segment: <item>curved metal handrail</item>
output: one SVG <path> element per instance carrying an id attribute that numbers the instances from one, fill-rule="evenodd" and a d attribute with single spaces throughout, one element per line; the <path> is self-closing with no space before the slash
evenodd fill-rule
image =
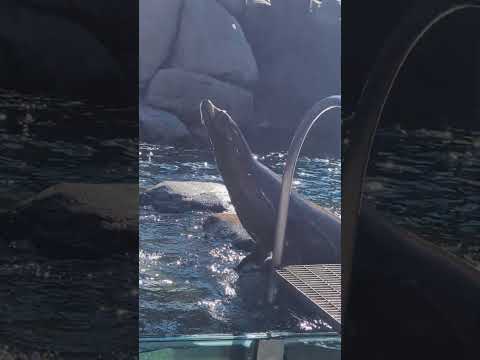
<path id="1" fill-rule="evenodd" d="M 332 109 L 341 108 L 341 96 L 335 95 L 323 99 L 316 103 L 312 109 L 306 114 L 297 129 L 292 139 L 287 155 L 286 163 L 282 181 L 280 197 L 277 216 L 277 222 L 275 230 L 274 246 L 272 258 L 272 269 L 276 269 L 281 265 L 284 247 L 289 204 L 291 189 L 297 161 L 304 142 L 308 134 L 315 122 L 323 116 L 327 112 Z M 275 288 L 272 280 L 268 297 L 271 304 L 275 296 Z"/>

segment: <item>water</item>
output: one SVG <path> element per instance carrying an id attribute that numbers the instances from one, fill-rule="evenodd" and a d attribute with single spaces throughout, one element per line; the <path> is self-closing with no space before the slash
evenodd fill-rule
<path id="1" fill-rule="evenodd" d="M 136 304 L 138 293 L 136 273 L 138 264 L 135 257 L 115 256 L 99 260 L 63 259 L 52 259 L 18 251 L 16 241 L 8 233 L 0 232 L 0 351 L 3 355 L 3 345 L 9 345 L 9 351 L 16 349 L 27 354 L 37 350 L 41 355 L 61 353 L 68 358 L 94 358 L 97 353 L 110 353 L 113 347 L 120 353 L 116 358 L 122 358 L 121 353 L 125 345 L 125 335 L 136 330 L 137 309 Z M 136 118 L 136 109 L 123 109 L 90 105 L 77 100 L 25 95 L 0 90 L 0 213 L 10 209 L 16 204 L 53 185 L 63 182 L 107 183 L 114 182 L 137 182 L 138 167 L 137 162 L 138 151 L 137 140 L 130 136 L 136 133 L 137 124 L 130 120 Z"/>
<path id="2" fill-rule="evenodd" d="M 173 336 L 182 334 L 211 333 L 237 333 L 276 330 L 306 331 L 313 330 L 330 330 L 329 326 L 317 319 L 312 319 L 291 309 L 276 308 L 256 303 L 257 294 L 261 298 L 262 279 L 254 278 L 247 280 L 247 290 L 242 290 L 244 283 L 233 269 L 247 253 L 232 247 L 232 239 L 218 239 L 205 233 L 202 226 L 208 214 L 204 212 L 190 212 L 182 214 L 160 214 L 148 207 L 140 209 L 140 334 L 155 334 L 161 336 Z M 140 187 L 144 188 L 166 180 L 208 181 L 223 182 L 211 153 L 207 151 L 180 149 L 169 147 L 140 144 Z M 297 190 L 315 202 L 340 214 L 341 169 L 339 160 L 302 157 L 299 161 L 295 186 Z M 282 172 L 286 157 L 283 151 L 258 155 L 259 160 L 278 173 Z"/>
<path id="3" fill-rule="evenodd" d="M 198 212 L 176 215 L 157 214 L 147 207 L 141 210 L 140 299 L 140 331 L 144 334 L 175 335 L 181 334 L 281 330 L 303 331 L 325 329 L 326 325 L 290 310 L 285 311 L 252 305 L 237 292 L 239 279 L 233 268 L 246 253 L 232 248 L 228 239 L 212 239 L 203 232 L 202 224 L 208 214 Z M 478 233 L 480 222 L 480 133 L 453 129 L 443 132 L 424 130 L 409 131 L 383 130 L 378 135 L 366 185 L 367 195 L 393 221 L 419 234 L 470 262 L 475 266 L 480 265 L 480 241 Z M 222 181 L 210 153 L 197 150 L 179 150 L 172 147 L 159 147 L 142 143 L 140 150 L 140 187 L 147 187 L 164 180 L 185 180 Z M 298 191 L 319 204 L 340 213 L 340 163 L 336 160 L 304 158 L 299 161 L 295 185 Z M 279 173 L 283 170 L 285 152 L 258 154 L 260 160 Z"/>
<path id="4" fill-rule="evenodd" d="M 0 91 L 0 210 L 4 211 L 44 189 L 59 182 L 137 182 L 137 155 L 140 159 L 140 186 L 145 187 L 167 180 L 222 181 L 210 152 L 197 150 L 179 149 L 141 144 L 139 155 L 136 139 L 129 138 L 132 128 L 124 125 L 136 110 L 93 106 L 77 101 L 25 95 Z M 230 239 L 216 239 L 204 233 L 202 225 L 208 214 L 199 212 L 172 215 L 160 214 L 146 208 L 140 211 L 141 250 L 140 255 L 140 330 L 142 334 L 175 335 L 182 334 L 276 330 L 310 331 L 328 329 L 327 325 L 290 309 L 271 309 L 252 304 L 240 290 L 239 279 L 233 268 L 245 256 L 244 252 L 232 248 Z M 130 283 L 123 281 L 129 273 L 136 274 L 136 261 L 114 256 L 101 262 L 73 259 L 53 260 L 31 255 L 17 254 L 11 249 L 0 256 L 0 343 L 75 353 L 93 341 L 107 349 L 109 333 L 100 326 L 121 328 L 127 320 L 135 318 L 136 276 Z M 385 131 L 379 136 L 367 187 L 369 197 L 396 222 L 417 232 L 477 265 L 480 261 L 480 242 L 478 232 L 480 221 L 480 133 L 453 129 L 446 132 L 422 131 Z M 303 157 L 299 161 L 295 185 L 297 190 L 315 202 L 340 214 L 340 160 Z M 285 152 L 258 154 L 260 160 L 279 173 L 284 168 Z M 64 301 L 62 287 L 70 294 L 69 301 Z M 36 298 L 41 306 L 32 307 L 31 298 Z M 96 290 L 88 288 L 94 282 L 99 286 Z M 10 239 L 1 238 L 2 245 Z"/>
<path id="5" fill-rule="evenodd" d="M 80 101 L 52 98 L 41 96 L 30 96 L 0 90 L 0 185 L 0 209 L 5 209 L 58 182 L 90 182 L 97 183 L 120 182 L 136 182 L 138 171 L 136 159 L 138 155 L 138 147 L 135 139 L 131 139 L 131 134 L 137 134 L 137 124 L 128 124 L 136 109 L 122 109 L 86 104 Z"/>
<path id="6" fill-rule="evenodd" d="M 368 197 L 376 203 L 379 209 L 395 222 L 454 253 L 480 268 L 480 132 L 471 132 L 459 129 L 452 129 L 444 131 L 422 130 L 411 131 L 383 130 L 376 138 L 374 154 L 368 173 L 368 181 L 366 187 Z"/>

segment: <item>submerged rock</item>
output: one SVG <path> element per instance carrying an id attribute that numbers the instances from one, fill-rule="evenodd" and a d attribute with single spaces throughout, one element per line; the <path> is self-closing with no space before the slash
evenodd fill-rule
<path id="1" fill-rule="evenodd" d="M 214 212 L 221 212 L 232 209 L 232 207 L 227 189 L 223 184 L 208 182 L 184 181 L 165 181 L 147 189 L 140 194 L 140 201 L 141 205 L 149 205 L 159 212 L 168 213 L 177 213 L 194 210 L 206 210 Z"/>
<path id="2" fill-rule="evenodd" d="M 227 212 L 215 214 L 207 218 L 203 225 L 203 229 L 208 233 L 216 237 L 232 239 L 232 245 L 238 249 L 248 251 L 253 251 L 255 246 L 255 242 L 243 227 L 238 217 L 235 213 Z"/>
<path id="3" fill-rule="evenodd" d="M 63 183 L 51 187 L 19 205 L 10 213 L 5 236 L 9 241 L 20 241 L 27 240 L 33 244 L 37 251 L 47 256 L 79 258 L 103 256 L 108 256 L 115 253 L 136 252 L 138 248 L 138 184 L 101 184 Z"/>

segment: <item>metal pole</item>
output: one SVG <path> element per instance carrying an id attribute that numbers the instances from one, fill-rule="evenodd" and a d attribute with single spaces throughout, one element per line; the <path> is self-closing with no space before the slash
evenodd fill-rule
<path id="1" fill-rule="evenodd" d="M 274 279 L 274 271 L 281 266 L 284 247 L 289 203 L 292 183 L 296 165 L 303 144 L 310 130 L 316 121 L 329 110 L 337 108 L 341 108 L 341 96 L 335 95 L 323 99 L 316 103 L 312 109 L 305 115 L 294 135 L 289 148 L 284 173 L 282 179 L 281 192 L 279 201 L 272 259 L 272 273 L 270 278 L 270 282 L 268 296 L 268 300 L 270 304 L 274 302 L 276 293 L 276 285 Z"/>

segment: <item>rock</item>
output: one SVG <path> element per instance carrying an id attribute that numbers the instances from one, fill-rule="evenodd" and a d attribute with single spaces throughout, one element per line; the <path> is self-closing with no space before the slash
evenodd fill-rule
<path id="1" fill-rule="evenodd" d="M 246 5 L 248 0 L 217 0 L 217 2 L 221 4 L 229 13 L 237 19 L 243 15 L 246 8 Z"/>
<path id="2" fill-rule="evenodd" d="M 138 4 L 128 0 L 105 0 L 101 1 L 91 0 L 71 0 L 67 1 L 57 0 L 15 0 L 16 5 L 21 5 L 34 11 L 38 11 L 44 14 L 60 17 L 83 28 L 96 38 L 121 65 L 122 74 L 126 83 L 123 89 L 127 94 L 122 97 L 121 103 L 125 105 L 125 101 L 134 102 L 135 91 L 134 86 L 138 81 L 138 17 L 131 16 L 138 12 Z"/>
<path id="3" fill-rule="evenodd" d="M 207 136 L 205 128 L 201 123 L 200 111 L 199 108 L 201 101 L 205 99 L 210 99 L 219 107 L 226 110 L 240 126 L 245 126 L 250 125 L 253 117 L 253 97 L 251 93 L 239 87 L 220 81 L 208 76 L 184 71 L 179 69 L 167 69 L 158 71 L 152 80 L 145 96 L 145 103 L 155 108 L 163 109 L 177 115 L 182 122 L 184 122 L 192 133 L 203 137 Z"/>
<path id="4" fill-rule="evenodd" d="M 26 239 L 32 242 L 39 252 L 51 257 L 71 257 L 76 258 L 106 256 L 116 253 L 122 253 L 131 251 L 135 254 L 138 250 L 138 184 L 101 184 L 63 183 L 51 187 L 19 205 L 10 215 L 10 219 L 6 233 L 9 240 L 16 241 L 22 239 Z"/>
<path id="5" fill-rule="evenodd" d="M 341 21 L 341 5 L 339 0 L 323 0 L 318 4 L 312 4 L 312 11 L 315 15 L 314 19 L 323 25 L 340 25 Z"/>
<path id="6" fill-rule="evenodd" d="M 169 55 L 172 48 L 172 44 L 175 39 L 181 11 L 182 4 L 182 0 L 171 0 L 159 2 L 158 0 L 141 0 L 139 4 L 139 85 L 142 89 L 153 76 L 157 69 L 162 65 Z"/>
<path id="7" fill-rule="evenodd" d="M 164 181 L 146 190 L 140 194 L 140 203 L 143 205 L 151 205 L 155 210 L 165 213 L 177 213 L 194 210 L 205 210 L 215 212 L 221 212 L 232 209 L 232 207 L 227 189 L 223 184 L 207 182 L 181 181 Z"/>
<path id="8" fill-rule="evenodd" d="M 238 249 L 248 251 L 253 251 L 255 247 L 255 242 L 243 227 L 238 217 L 235 213 L 225 212 L 212 215 L 207 218 L 203 226 L 204 230 L 205 231 L 216 237 L 232 239 L 232 245 Z"/>
<path id="9" fill-rule="evenodd" d="M 191 135 L 183 123 L 174 115 L 164 111 L 153 108 L 148 106 L 140 105 L 140 116 L 139 114 L 140 122 L 139 126 L 140 132 L 140 141 L 155 144 L 173 144 L 185 140 Z"/>
<path id="10" fill-rule="evenodd" d="M 139 3 L 128 0 L 105 0 L 101 1 L 93 0 L 15 0 L 16 4 L 21 4 L 34 10 L 39 10 L 43 13 L 58 16 L 75 23 L 81 26 L 92 34 L 114 54 L 126 67 L 135 69 L 134 74 L 126 74 L 135 78 L 135 84 L 138 78 L 137 70 L 138 56 L 138 17 L 131 14 L 137 14 Z"/>
<path id="11" fill-rule="evenodd" d="M 247 87 L 252 85 L 258 80 L 258 71 L 255 59 L 239 23 L 221 6 L 214 0 L 185 0 L 180 28 L 177 38 L 170 66 L 211 76 L 218 79 Z"/>
<path id="12" fill-rule="evenodd" d="M 275 14 L 270 3 L 263 0 L 249 0 L 243 17 L 241 20 L 242 28 L 255 56 L 260 73 L 261 73 L 259 59 L 265 59 L 270 55 L 274 53 L 277 46 L 276 42 L 271 40 L 275 38 L 275 33 L 276 31 L 274 22 Z"/>
<path id="13" fill-rule="evenodd" d="M 290 133 L 296 128 L 304 113 L 316 102 L 324 97 L 340 93 L 340 24 L 330 25 L 318 20 L 318 14 L 308 11 L 308 1 L 285 0 L 272 2 L 272 6 L 248 6 L 244 22 L 245 31 L 251 44 L 262 76 L 255 89 L 256 124 L 283 129 Z"/>
<path id="14" fill-rule="evenodd" d="M 263 81 L 255 95 L 259 106 L 256 118 L 260 121 L 266 121 L 274 127 L 292 129 L 296 128 L 306 110 L 316 102 L 324 97 L 340 93 L 340 55 L 337 61 L 324 59 L 318 60 L 323 57 L 314 56 L 315 50 L 311 49 L 307 51 L 297 49 L 288 54 L 280 55 L 275 63 L 265 70 Z"/>
<path id="15" fill-rule="evenodd" d="M 11 88 L 33 92 L 61 93 L 63 96 L 88 94 L 89 97 L 115 97 L 111 89 L 116 89 L 121 92 L 122 76 L 119 63 L 112 57 L 104 46 L 89 32 L 80 26 L 61 17 L 30 9 L 20 6 L 15 2 L 6 0 L 0 4 L 0 55 L 3 59 L 0 71 L 0 82 L 4 88 Z"/>

